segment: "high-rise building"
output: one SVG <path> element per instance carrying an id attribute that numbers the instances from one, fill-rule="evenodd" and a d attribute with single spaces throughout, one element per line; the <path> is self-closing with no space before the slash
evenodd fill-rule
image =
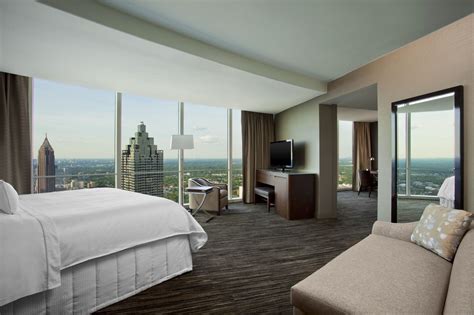
<path id="1" fill-rule="evenodd" d="M 46 192 L 50 192 L 55 191 L 55 177 L 44 177 L 47 176 L 55 176 L 55 158 L 54 151 L 46 135 L 45 139 L 38 152 L 38 173 L 37 192 L 41 193 Z"/>
<path id="2" fill-rule="evenodd" d="M 148 136 L 148 132 L 146 132 L 146 126 L 142 121 L 138 126 L 135 136 L 131 138 L 125 150 L 122 150 L 121 165 L 122 172 L 121 189 L 162 197 L 163 195 L 163 151 L 157 149 L 157 145 L 154 144 L 154 139 Z"/>

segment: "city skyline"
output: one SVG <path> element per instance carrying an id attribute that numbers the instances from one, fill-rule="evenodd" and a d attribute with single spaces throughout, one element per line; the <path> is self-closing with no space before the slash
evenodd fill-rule
<path id="1" fill-rule="evenodd" d="M 38 148 L 42 142 L 42 136 L 46 133 L 55 141 L 56 157 L 65 159 L 84 158 L 96 159 L 101 158 L 114 158 L 114 152 L 115 92 L 94 89 L 70 85 L 39 79 L 34 79 L 33 120 L 33 147 Z M 177 158 L 177 151 L 168 150 L 171 136 L 178 133 L 178 102 L 131 95 L 125 93 L 122 97 L 122 147 L 128 142 L 127 135 L 132 134 L 140 120 L 145 122 L 150 133 L 154 134 L 155 142 L 159 149 L 163 150 L 166 158 L 171 159 Z M 187 151 L 184 156 L 199 159 L 225 158 L 227 154 L 227 108 L 215 107 L 185 103 L 185 132 L 194 135 L 196 149 Z M 234 110 L 234 129 L 234 157 L 240 158 L 242 154 L 240 135 L 240 111 Z"/>

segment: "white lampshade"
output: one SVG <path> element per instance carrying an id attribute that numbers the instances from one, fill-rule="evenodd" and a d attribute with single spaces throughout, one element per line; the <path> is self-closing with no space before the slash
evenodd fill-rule
<path id="1" fill-rule="evenodd" d="M 171 140 L 171 150 L 188 149 L 194 149 L 194 146 L 193 135 L 172 135 Z"/>

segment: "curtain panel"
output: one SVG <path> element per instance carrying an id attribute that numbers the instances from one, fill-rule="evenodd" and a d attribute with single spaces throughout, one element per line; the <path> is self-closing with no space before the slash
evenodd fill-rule
<path id="1" fill-rule="evenodd" d="M 10 183 L 20 194 L 31 193 L 31 180 L 32 168 L 31 163 L 31 128 L 30 79 L 27 77 L 6 73 L 0 72 L 0 179 Z"/>
<path id="2" fill-rule="evenodd" d="M 256 170 L 269 168 L 270 163 L 270 142 L 274 141 L 274 118 L 272 114 L 266 114 L 244 111 L 243 110 L 241 115 L 242 133 L 243 159 L 243 201 L 246 203 L 251 203 L 255 201 L 254 190 L 256 182 Z"/>
<path id="3" fill-rule="evenodd" d="M 353 183 L 353 190 L 357 191 L 359 187 L 359 170 L 365 170 L 370 169 L 370 158 L 372 157 L 372 153 L 371 148 L 372 148 L 371 141 L 370 122 L 354 122 L 353 129 Z"/>

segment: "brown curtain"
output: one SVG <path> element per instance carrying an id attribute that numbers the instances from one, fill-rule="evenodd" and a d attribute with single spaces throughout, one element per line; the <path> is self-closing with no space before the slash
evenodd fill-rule
<path id="1" fill-rule="evenodd" d="M 274 118 L 272 114 L 266 114 L 244 111 L 243 110 L 241 115 L 242 131 L 243 161 L 243 201 L 246 203 L 250 203 L 254 202 L 254 190 L 256 182 L 255 174 L 257 169 L 265 169 L 269 167 L 270 161 L 270 144 L 274 139 Z"/>
<path id="2" fill-rule="evenodd" d="M 30 89 L 30 81 L 28 77 L 0 72 L 0 178 L 11 184 L 20 194 L 31 193 L 31 157 L 31 122 Z"/>
<path id="3" fill-rule="evenodd" d="M 357 192 L 359 185 L 359 175 L 358 177 L 359 170 L 363 170 L 370 169 L 370 159 L 372 156 L 371 147 L 371 143 L 370 122 L 354 122 L 353 137 L 353 190 Z"/>

